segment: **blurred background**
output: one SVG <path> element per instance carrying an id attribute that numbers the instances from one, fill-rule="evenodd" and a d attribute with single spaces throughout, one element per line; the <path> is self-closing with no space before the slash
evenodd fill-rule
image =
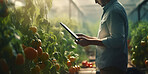
<path id="1" fill-rule="evenodd" d="M 53 0 L 52 7 L 49 13 L 49 16 L 50 18 L 57 17 L 65 15 L 69 16 L 69 18 L 76 19 L 81 23 L 89 22 L 93 24 L 94 24 L 99 21 L 103 11 L 102 12 L 102 7 L 95 3 L 95 0 Z M 148 8 L 147 4 L 148 6 L 147 0 L 118 0 L 125 8 L 126 11 L 129 18 L 132 22 L 136 22 L 142 19 L 142 20 L 147 18 L 146 17 L 148 14 L 146 13 L 148 9 Z M 138 19 L 139 17 L 137 16 L 140 16 L 140 19 Z M 140 12 L 140 13 L 137 12 L 141 11 Z M 134 18 L 131 17 L 134 16 Z M 137 15 L 140 14 L 142 15 Z"/>

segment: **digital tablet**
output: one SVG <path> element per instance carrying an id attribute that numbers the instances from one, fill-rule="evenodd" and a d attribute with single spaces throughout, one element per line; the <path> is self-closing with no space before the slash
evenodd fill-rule
<path id="1" fill-rule="evenodd" d="M 77 40 L 79 40 L 77 35 L 72 31 L 64 24 L 62 22 L 60 23 L 72 36 Z"/>

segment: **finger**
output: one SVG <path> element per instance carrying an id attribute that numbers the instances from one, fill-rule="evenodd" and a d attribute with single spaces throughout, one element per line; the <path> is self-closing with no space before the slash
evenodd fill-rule
<path id="1" fill-rule="evenodd" d="M 86 39 L 86 37 L 80 36 L 78 39 L 79 41 L 85 39 Z"/>
<path id="2" fill-rule="evenodd" d="M 75 35 L 80 36 L 85 36 L 81 33 L 78 33 Z"/>

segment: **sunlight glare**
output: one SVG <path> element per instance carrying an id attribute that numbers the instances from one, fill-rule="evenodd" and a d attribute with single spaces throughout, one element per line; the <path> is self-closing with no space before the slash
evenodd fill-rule
<path id="1" fill-rule="evenodd" d="M 18 7 L 25 6 L 25 2 L 23 1 L 15 1 L 15 7 Z"/>

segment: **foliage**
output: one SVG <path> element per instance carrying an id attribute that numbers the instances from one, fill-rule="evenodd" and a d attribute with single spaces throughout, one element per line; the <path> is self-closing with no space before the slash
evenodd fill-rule
<path id="1" fill-rule="evenodd" d="M 132 38 L 131 41 L 131 45 L 133 46 L 140 45 L 139 41 L 140 43 L 142 39 L 143 40 L 146 40 L 147 38 L 148 26 L 147 25 L 148 23 L 146 22 L 139 22 L 137 25 L 139 26 L 135 28 L 131 33 Z"/>
<path id="2" fill-rule="evenodd" d="M 81 50 L 83 48 L 77 47 L 77 46 L 74 42 L 74 40 L 68 32 L 59 25 L 59 21 L 71 25 L 67 25 L 75 32 L 77 31 L 78 27 L 79 24 L 74 20 L 69 20 L 68 18 L 62 19 L 56 18 L 58 19 L 49 19 L 47 18 L 47 14 L 51 7 L 52 1 L 50 0 L 26 0 L 26 4 L 24 7 L 18 8 L 13 7 L 9 9 L 9 15 L 6 17 L 1 17 L 0 20 L 0 42 L 1 40 L 0 47 L 0 72 L 4 73 L 3 72 L 3 67 L 2 63 L 4 62 L 8 73 L 16 73 L 21 74 L 19 73 L 29 74 L 33 73 L 50 74 L 64 73 L 64 74 L 68 73 L 68 69 L 72 67 L 73 66 L 77 65 L 76 61 L 79 60 L 79 55 L 75 53 L 82 53 Z M 23 55 L 20 59 L 19 64 L 21 63 L 21 65 L 16 64 L 16 60 L 18 60 L 18 54 Z M 66 61 L 70 60 L 72 64 L 72 66 L 68 67 Z M 28 58 L 28 56 L 32 57 L 33 58 Z M 41 53 L 41 56 L 39 56 L 39 53 Z M 70 54 L 71 58 L 68 57 Z M 35 55 L 38 54 L 37 56 Z"/>
<path id="3" fill-rule="evenodd" d="M 147 58 L 148 60 L 148 54 L 147 56 L 148 48 L 148 33 L 147 35 L 148 31 L 148 25 L 147 27 L 148 23 L 148 22 L 139 22 L 137 25 L 136 23 L 137 27 L 134 27 L 136 28 L 132 30 L 131 35 L 131 40 L 130 45 L 132 46 L 131 53 L 132 57 L 131 55 L 132 62 L 135 66 L 136 64 L 136 67 L 142 68 L 146 67 L 144 63 Z"/>

